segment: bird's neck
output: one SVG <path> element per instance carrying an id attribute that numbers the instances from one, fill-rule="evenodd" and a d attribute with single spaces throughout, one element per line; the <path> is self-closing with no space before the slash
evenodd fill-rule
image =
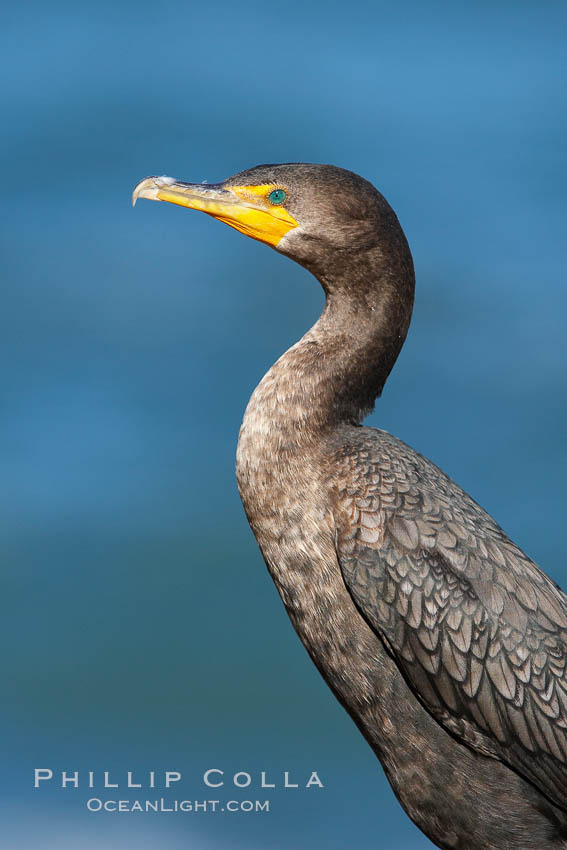
<path id="1" fill-rule="evenodd" d="M 376 272 L 376 263 L 360 257 L 357 263 L 346 264 L 345 279 L 341 279 L 335 268 L 332 278 L 318 275 L 327 295 L 325 309 L 316 324 L 274 364 L 256 389 L 250 401 L 243 424 L 265 434 L 268 429 L 280 445 L 302 442 L 343 424 L 359 424 L 372 409 L 396 360 L 407 334 L 413 302 L 413 270 L 412 266 L 395 270 L 399 273 L 394 277 L 391 267 L 381 275 Z M 348 275 L 357 278 L 352 283 Z"/>

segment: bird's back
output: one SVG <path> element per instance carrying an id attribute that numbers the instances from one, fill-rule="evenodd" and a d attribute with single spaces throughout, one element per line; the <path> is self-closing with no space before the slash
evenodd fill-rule
<path id="1" fill-rule="evenodd" d="M 336 433 L 328 464 L 334 489 L 338 555 L 344 580 L 361 616 L 382 639 L 414 694 L 442 727 L 473 750 L 509 765 L 556 805 L 567 809 L 567 679 L 566 674 L 567 608 L 565 595 L 505 534 L 493 519 L 435 465 L 389 434 L 373 429 L 347 426 Z"/>

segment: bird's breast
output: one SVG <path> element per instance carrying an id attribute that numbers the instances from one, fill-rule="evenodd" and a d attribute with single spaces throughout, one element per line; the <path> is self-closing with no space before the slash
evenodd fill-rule
<path id="1" fill-rule="evenodd" d="M 376 689 L 378 641 L 359 615 L 342 579 L 336 553 L 334 520 L 330 483 L 326 480 L 321 444 L 284 419 L 274 393 L 267 392 L 266 378 L 250 400 L 242 425 L 237 452 L 237 475 L 239 490 L 247 516 L 266 563 L 292 623 L 304 645 L 333 690 L 342 698 L 354 693 L 361 706 L 371 703 Z"/>

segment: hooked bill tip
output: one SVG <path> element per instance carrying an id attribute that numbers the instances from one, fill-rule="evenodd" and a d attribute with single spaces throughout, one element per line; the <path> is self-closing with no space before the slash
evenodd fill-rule
<path id="1" fill-rule="evenodd" d="M 161 176 L 152 176 L 145 178 L 138 183 L 135 187 L 132 194 L 132 206 L 134 207 L 138 198 L 144 198 L 154 200 L 159 200 L 157 195 L 160 188 L 165 186 L 174 184 L 176 182 L 174 178 L 165 175 Z"/>

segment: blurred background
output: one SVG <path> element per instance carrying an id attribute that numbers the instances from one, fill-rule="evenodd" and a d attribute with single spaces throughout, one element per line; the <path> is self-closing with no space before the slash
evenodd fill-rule
<path id="1" fill-rule="evenodd" d="M 217 181 L 260 162 L 305 161 L 333 163 L 357 171 L 380 187 L 400 216 L 414 253 L 418 284 L 413 324 L 405 347 L 370 423 L 390 430 L 435 461 L 491 512 L 514 539 L 558 581 L 567 584 L 564 544 L 566 452 L 565 318 L 565 4 L 550 2 L 322 2 L 286 4 L 125 0 L 47 4 L 33 1 L 3 8 L 1 114 L 2 182 L 0 360 L 0 535 L 2 551 L 2 848 L 82 848 L 407 850 L 432 847 L 401 811 L 374 756 L 315 671 L 286 618 L 240 507 L 233 471 L 238 427 L 249 395 L 270 364 L 312 324 L 322 307 L 322 293 L 303 268 L 207 217 L 164 204 L 129 204 L 133 184 L 148 174 L 169 174 L 188 181 Z M 94 814 L 86 811 L 89 789 L 33 788 L 33 767 L 72 771 L 182 770 L 185 781 L 165 798 L 211 799 L 200 778 L 206 768 L 270 772 L 279 784 L 284 770 L 302 784 L 315 769 L 326 785 L 322 790 L 227 789 L 225 799 L 271 799 L 270 814 Z"/>

